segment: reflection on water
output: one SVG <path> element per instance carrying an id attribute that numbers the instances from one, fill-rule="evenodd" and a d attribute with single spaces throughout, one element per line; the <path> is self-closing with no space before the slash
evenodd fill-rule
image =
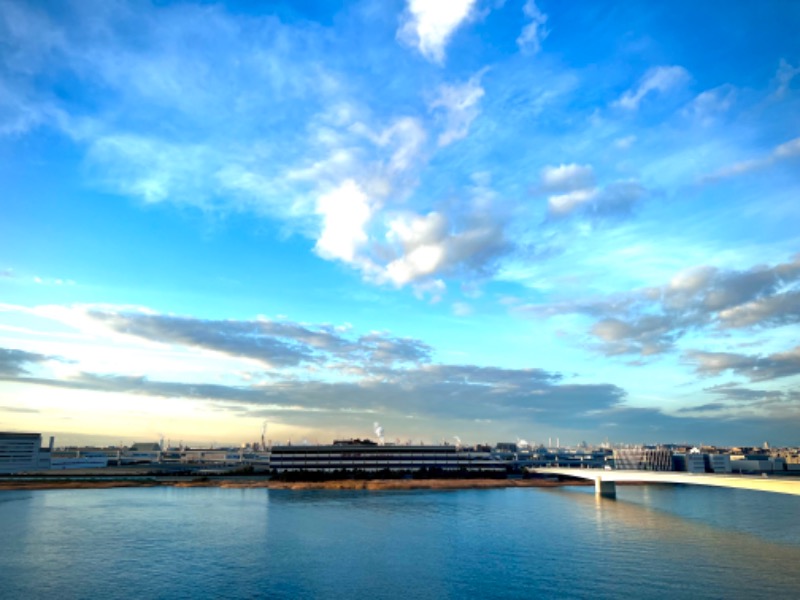
<path id="1" fill-rule="evenodd" d="M 250 489 L 187 489 L 171 488 L 21 492 L 0 492 L 0 526 L 5 541 L 0 547 L 0 598 L 125 598 L 135 595 L 158 598 L 349 598 L 355 596 L 430 598 L 487 597 L 663 598 L 667 597 L 724 598 L 752 597 L 795 598 L 800 585 L 799 498 L 730 490 L 661 486 L 619 488 L 617 501 L 597 499 L 590 488 L 435 491 L 301 491 Z"/>

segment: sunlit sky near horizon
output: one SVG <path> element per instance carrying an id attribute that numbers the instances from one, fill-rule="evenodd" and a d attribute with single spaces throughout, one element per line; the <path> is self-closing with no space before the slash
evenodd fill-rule
<path id="1" fill-rule="evenodd" d="M 171 440 L 198 444 L 255 442 L 265 421 L 273 442 L 371 437 L 377 421 L 390 441 L 533 441 L 647 443 L 800 445 L 800 2 L 402 1 L 326 2 L 0 2 L 0 431 L 39 431 L 64 443 Z"/>

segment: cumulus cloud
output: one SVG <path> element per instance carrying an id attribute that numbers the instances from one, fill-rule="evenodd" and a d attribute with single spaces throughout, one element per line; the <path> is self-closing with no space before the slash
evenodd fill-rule
<path id="1" fill-rule="evenodd" d="M 401 19 L 401 23 L 396 35 L 400 41 L 419 50 L 419 52 L 429 60 L 438 63 L 443 63 L 445 58 L 445 48 L 456 29 L 469 18 L 476 0 L 450 0 L 446 2 L 441 2 L 437 0 L 409 0 L 406 9 Z"/>
<path id="2" fill-rule="evenodd" d="M 523 7 L 523 14 L 529 19 L 529 23 L 524 27 L 520 35 L 517 39 L 517 45 L 523 53 L 531 54 L 535 54 L 540 51 L 542 42 L 548 36 L 549 32 L 545 27 L 547 20 L 547 15 L 543 14 L 537 6 L 534 0 L 527 0 Z"/>
<path id="3" fill-rule="evenodd" d="M 385 275 L 391 282 L 398 286 L 440 273 L 452 273 L 460 269 L 477 274 L 490 269 L 494 260 L 507 251 L 508 244 L 501 224 L 488 215 L 469 217 L 460 228 L 443 214 L 438 212 L 432 212 L 423 216 L 406 214 L 400 215 L 391 222 L 386 239 L 399 256 L 387 264 Z"/>
<path id="4" fill-rule="evenodd" d="M 433 212 L 423 216 L 408 215 L 398 217 L 391 222 L 387 236 L 390 242 L 397 244 L 402 249 L 401 256 L 388 264 L 386 271 L 389 279 L 398 285 L 403 285 L 418 278 L 432 274 L 439 269 L 445 258 L 445 251 L 444 242 L 447 236 L 448 223 L 443 215 L 439 213 Z"/>
<path id="5" fill-rule="evenodd" d="M 680 66 L 660 66 L 649 69 L 641 79 L 637 87 L 626 91 L 613 105 L 628 110 L 637 110 L 644 99 L 652 93 L 665 93 L 688 82 L 690 77 L 686 69 Z"/>
<path id="6" fill-rule="evenodd" d="M 317 203 L 317 211 L 323 218 L 323 228 L 315 247 L 316 251 L 324 258 L 333 259 L 339 259 L 352 263 L 359 247 L 367 242 L 367 235 L 364 229 L 371 217 L 371 208 L 367 197 L 354 180 L 348 180 L 336 189 L 320 197 Z"/>
<path id="7" fill-rule="evenodd" d="M 466 83 L 459 85 L 444 85 L 439 88 L 438 95 L 430 104 L 430 108 L 435 111 L 439 110 L 443 111 L 444 131 L 438 136 L 438 146 L 443 147 L 467 136 L 471 124 L 479 114 L 479 103 L 484 94 L 484 90 L 480 84 L 483 71 L 470 78 Z"/>
<path id="8" fill-rule="evenodd" d="M 689 332 L 704 329 L 722 330 L 749 327 L 773 327 L 800 322 L 800 312 L 796 306 L 800 294 L 800 255 L 787 262 L 772 266 L 760 265 L 747 270 L 735 271 L 706 266 L 686 270 L 675 275 L 665 286 L 637 290 L 606 299 L 516 309 L 544 316 L 575 313 L 585 314 L 596 319 L 589 333 L 600 342 L 602 351 L 609 355 L 626 354 L 654 355 L 672 350 L 676 342 Z"/>

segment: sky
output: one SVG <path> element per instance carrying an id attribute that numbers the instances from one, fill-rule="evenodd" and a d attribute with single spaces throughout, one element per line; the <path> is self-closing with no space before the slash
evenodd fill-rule
<path id="1" fill-rule="evenodd" d="M 65 444 L 168 440 L 199 445 L 256 442 L 264 426 L 272 443 L 323 443 L 352 436 L 373 439 L 379 422 L 387 441 L 546 442 L 800 445 L 800 3 L 789 0 L 688 2 L 439 0 L 254 3 L 0 0 L 0 430 L 42 432 Z"/>

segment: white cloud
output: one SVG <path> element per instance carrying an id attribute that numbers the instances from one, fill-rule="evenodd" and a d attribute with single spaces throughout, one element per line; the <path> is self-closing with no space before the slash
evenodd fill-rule
<path id="1" fill-rule="evenodd" d="M 562 216 L 570 213 L 580 206 L 590 201 L 595 198 L 597 194 L 597 190 L 593 188 L 591 189 L 582 189 L 576 190 L 563 194 L 548 197 L 548 205 L 551 214 Z"/>
<path id="2" fill-rule="evenodd" d="M 535 54 L 539 52 L 541 48 L 541 44 L 550 32 L 544 26 L 547 20 L 547 15 L 543 14 L 536 5 L 534 0 L 528 0 L 523 7 L 523 13 L 531 20 L 523 29 L 520 35 L 517 39 L 517 44 L 522 52 L 530 54 Z"/>
<path id="3" fill-rule="evenodd" d="M 557 166 L 545 166 L 541 172 L 541 181 L 543 189 L 552 192 L 563 192 L 572 191 L 593 186 L 595 182 L 595 176 L 591 165 L 581 165 L 573 163 L 571 164 L 561 164 Z"/>
<path id="4" fill-rule="evenodd" d="M 649 69 L 642 78 L 637 88 L 627 90 L 613 105 L 629 110 L 636 110 L 644 98 L 652 92 L 659 92 L 663 93 L 686 83 L 690 78 L 689 73 L 682 66 L 660 66 Z"/>
<path id="5" fill-rule="evenodd" d="M 357 251 L 368 239 L 364 229 L 371 218 L 372 212 L 368 198 L 354 180 L 347 180 L 334 190 L 320 197 L 317 203 L 317 213 L 323 216 L 323 228 L 315 247 L 319 255 L 327 259 L 338 259 L 348 262 L 354 262 Z"/>
<path id="6" fill-rule="evenodd" d="M 421 54 L 429 60 L 439 63 L 443 63 L 445 56 L 445 47 L 453 33 L 463 21 L 470 16 L 475 0 L 408 0 L 407 9 L 403 15 L 401 25 L 397 33 L 398 39 L 408 45 L 417 47 Z"/>
<path id="7" fill-rule="evenodd" d="M 481 71 L 462 85 L 444 85 L 440 87 L 438 95 L 430 105 L 431 110 L 439 108 L 444 109 L 445 130 L 438 136 L 438 145 L 442 147 L 467 136 L 471 124 L 479 114 L 479 102 L 485 93 L 480 84 L 480 79 L 485 71 Z"/>
<path id="8" fill-rule="evenodd" d="M 566 216 L 580 207 L 595 199 L 598 195 L 599 190 L 595 185 L 595 174 L 591 165 L 581 165 L 573 163 L 554 166 L 545 166 L 541 172 L 541 189 L 551 194 L 548 198 L 548 208 L 551 216 Z"/>
<path id="9" fill-rule="evenodd" d="M 380 278 L 399 286 L 411 283 L 416 285 L 438 274 L 463 270 L 479 274 L 489 268 L 494 258 L 504 251 L 506 242 L 502 227 L 487 214 L 474 214 L 468 217 L 463 227 L 459 229 L 445 214 L 433 211 L 423 216 L 412 214 L 400 215 L 391 221 L 386 238 L 390 247 L 394 249 L 396 257 L 387 264 Z"/>
<path id="10" fill-rule="evenodd" d="M 402 255 L 388 264 L 386 268 L 386 274 L 393 283 L 400 286 L 422 277 L 432 274 L 438 269 L 445 257 L 445 250 L 443 241 L 447 233 L 447 221 L 440 213 L 433 212 L 423 217 L 413 216 L 403 216 L 392 221 L 387 234 L 387 239 L 401 246 L 403 251 Z"/>

